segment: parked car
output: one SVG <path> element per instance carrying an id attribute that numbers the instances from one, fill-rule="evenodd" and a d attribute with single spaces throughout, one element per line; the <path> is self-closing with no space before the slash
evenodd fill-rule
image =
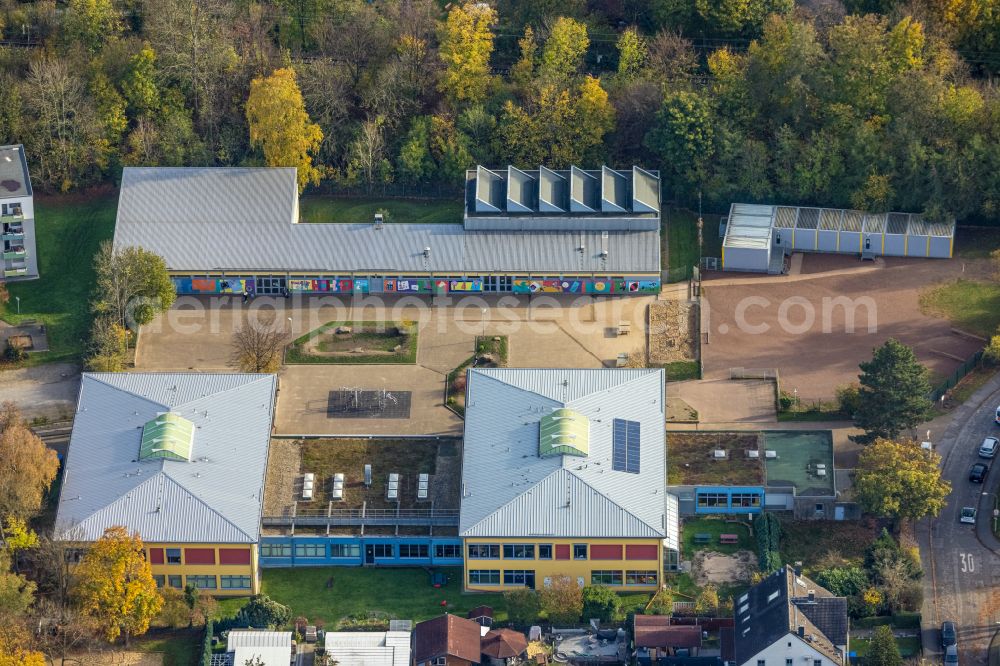
<path id="1" fill-rule="evenodd" d="M 957 644 L 957 631 L 955 623 L 952 621 L 944 621 L 941 626 L 941 644 L 943 648 L 947 648 L 949 646 L 953 646 Z"/>
<path id="2" fill-rule="evenodd" d="M 971 524 L 975 524 L 976 521 L 977 509 L 973 507 L 963 507 L 961 510 L 960 519 L 960 523 Z"/>
<path id="3" fill-rule="evenodd" d="M 958 666 L 958 659 L 957 646 L 952 645 L 945 648 L 944 661 L 945 666 Z"/>
<path id="4" fill-rule="evenodd" d="M 993 437 L 988 437 L 983 440 L 978 452 L 979 457 L 986 458 L 993 458 L 1000 447 L 1000 439 Z"/>
<path id="5" fill-rule="evenodd" d="M 989 466 L 985 463 L 977 462 L 971 467 L 969 475 L 969 481 L 975 483 L 983 483 L 985 480 L 989 470 Z"/>
<path id="6" fill-rule="evenodd" d="M 999 405 L 996 409 L 995 418 L 994 420 L 996 425 L 1000 425 L 1000 407 Z"/>

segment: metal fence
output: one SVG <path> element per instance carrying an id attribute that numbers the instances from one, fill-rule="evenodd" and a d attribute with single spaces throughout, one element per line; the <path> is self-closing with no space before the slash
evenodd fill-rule
<path id="1" fill-rule="evenodd" d="M 983 356 L 983 350 L 980 350 L 964 361 L 949 377 L 933 388 L 928 397 L 933 402 L 940 400 L 945 393 L 955 386 L 970 372 L 981 364 Z"/>

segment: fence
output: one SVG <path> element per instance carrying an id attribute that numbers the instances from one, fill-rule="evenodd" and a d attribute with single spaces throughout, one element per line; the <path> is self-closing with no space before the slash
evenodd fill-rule
<path id="1" fill-rule="evenodd" d="M 693 275 L 694 266 L 678 266 L 661 272 L 661 280 L 666 283 L 676 283 L 691 279 Z"/>
<path id="2" fill-rule="evenodd" d="M 983 357 L 983 351 L 980 350 L 964 361 L 949 377 L 932 389 L 931 393 L 928 396 L 932 402 L 936 402 L 942 398 L 948 390 L 952 388 L 971 371 L 980 365 Z"/>
<path id="3" fill-rule="evenodd" d="M 702 257 L 701 262 L 701 266 L 702 270 L 708 270 L 717 271 L 721 270 L 721 259 L 717 257 Z"/>

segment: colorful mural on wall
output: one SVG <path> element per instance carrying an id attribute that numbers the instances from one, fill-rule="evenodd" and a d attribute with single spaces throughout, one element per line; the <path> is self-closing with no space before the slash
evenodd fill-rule
<path id="1" fill-rule="evenodd" d="M 657 293 L 660 288 L 660 280 L 627 279 L 601 280 L 549 280 L 515 279 L 512 286 L 513 293 L 529 294 L 538 293 L 581 293 L 596 294 Z"/>

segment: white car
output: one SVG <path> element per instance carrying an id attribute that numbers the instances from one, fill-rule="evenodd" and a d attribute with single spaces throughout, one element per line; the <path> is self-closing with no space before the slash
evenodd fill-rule
<path id="1" fill-rule="evenodd" d="M 1000 439 L 993 437 L 986 437 L 979 448 L 978 453 L 979 457 L 990 459 L 994 457 L 997 453 L 998 449 L 1000 449 Z"/>
<path id="2" fill-rule="evenodd" d="M 975 524 L 976 521 L 977 509 L 973 507 L 963 507 L 961 510 L 960 519 L 960 523 L 969 524 Z"/>

